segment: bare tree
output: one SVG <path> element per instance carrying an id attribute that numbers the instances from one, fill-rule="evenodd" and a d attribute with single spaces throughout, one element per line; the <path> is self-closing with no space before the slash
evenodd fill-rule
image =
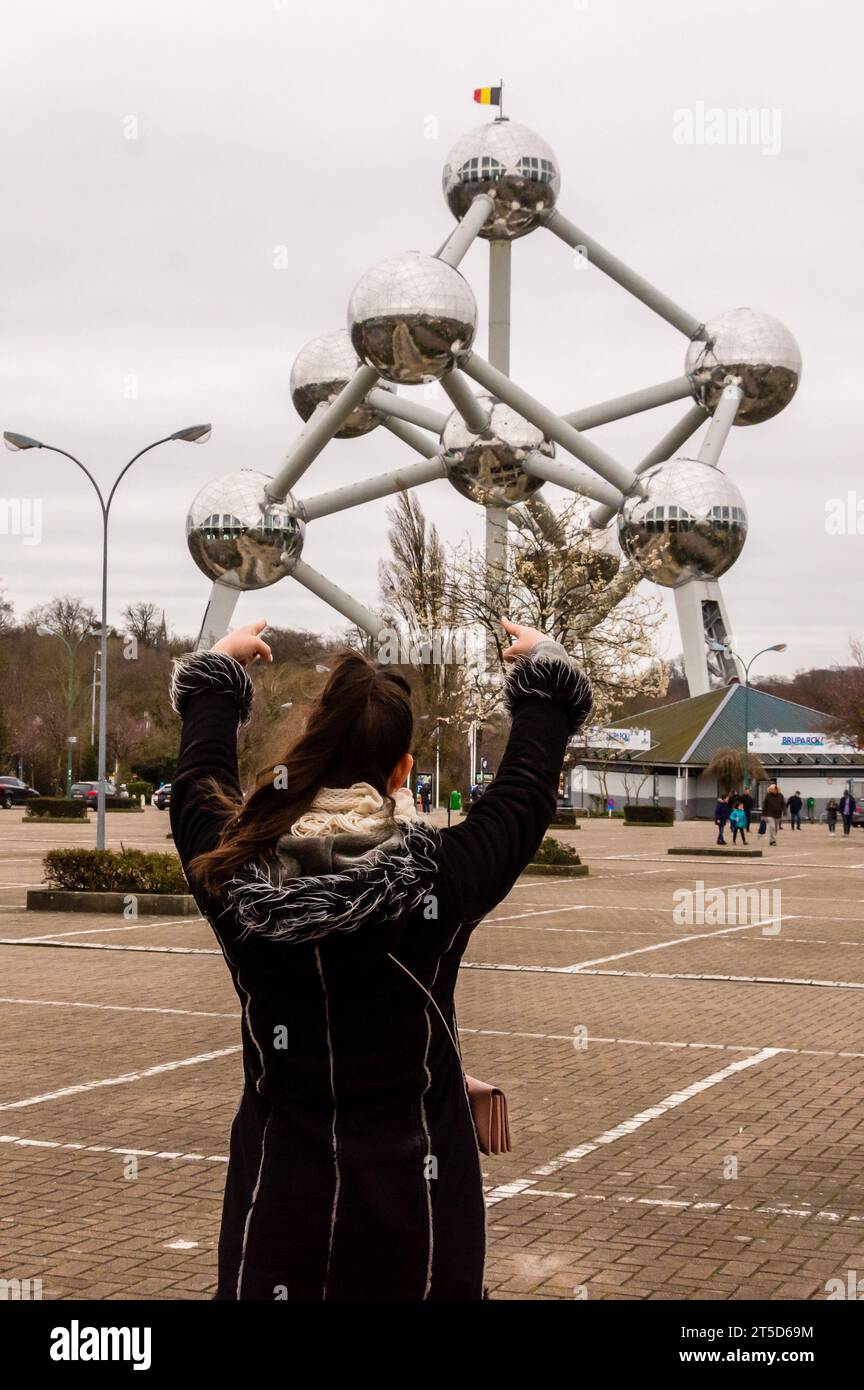
<path id="1" fill-rule="evenodd" d="M 67 595 L 54 598 L 45 604 L 34 606 L 25 617 L 25 626 L 34 627 L 43 626 L 57 633 L 73 644 L 80 642 L 98 623 L 96 612 L 80 598 Z"/>
<path id="2" fill-rule="evenodd" d="M 0 590 L 0 635 L 7 632 L 11 632 L 14 627 L 14 609 L 12 604 Z"/>
<path id="3" fill-rule="evenodd" d="M 638 696 L 648 701 L 665 691 L 665 667 L 654 658 L 653 639 L 663 613 L 658 599 L 635 592 L 642 573 L 603 548 L 587 527 L 587 506 L 580 500 L 574 500 L 557 513 L 525 508 L 512 508 L 506 573 L 489 576 L 483 556 L 468 542 L 455 549 L 449 575 L 451 602 L 466 624 L 477 625 L 494 640 L 500 661 L 507 643 L 500 627 L 500 615 L 488 594 L 507 591 L 509 617 L 548 633 L 580 658 L 595 687 L 595 719 L 609 718 L 625 700 Z"/>
<path id="4" fill-rule="evenodd" d="M 394 664 L 414 667 L 429 703 L 445 701 L 458 689 L 460 683 L 456 669 L 462 656 L 458 629 L 459 615 L 447 577 L 448 557 L 436 527 L 428 523 L 419 501 L 411 494 L 401 493 L 395 506 L 388 509 L 390 558 L 379 563 L 379 581 L 384 607 L 384 617 L 391 619 L 394 632 L 402 639 L 385 657 Z"/>
<path id="5" fill-rule="evenodd" d="M 629 769 L 623 773 L 622 779 L 627 803 L 633 805 L 638 805 L 641 793 L 645 785 L 653 776 L 652 769 L 644 770 Z"/>
<path id="6" fill-rule="evenodd" d="M 159 610 L 154 603 L 140 601 L 126 607 L 123 614 L 126 633 L 136 638 L 142 646 L 156 646 L 165 625 L 164 612 L 158 618 Z"/>

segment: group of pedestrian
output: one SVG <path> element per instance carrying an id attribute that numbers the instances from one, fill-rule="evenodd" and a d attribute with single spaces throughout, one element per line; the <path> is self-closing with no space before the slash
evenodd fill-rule
<path id="1" fill-rule="evenodd" d="M 737 843 L 740 834 L 742 845 L 747 845 L 746 835 L 754 802 L 751 793 L 746 790 L 742 793 L 732 792 L 720 796 L 716 804 L 714 819 L 718 829 L 717 845 L 726 845 L 724 833 L 728 825 L 731 829 L 733 845 Z"/>
<path id="2" fill-rule="evenodd" d="M 800 831 L 803 802 L 799 789 L 786 801 L 776 782 L 771 782 L 762 801 L 759 834 L 767 833 L 770 847 L 776 845 L 778 832 L 784 812 L 788 811 L 791 829 Z M 747 845 L 746 832 L 750 823 L 750 815 L 753 808 L 753 799 L 749 792 L 738 793 L 733 791 L 719 797 L 715 806 L 714 822 L 718 830 L 717 845 L 726 845 L 725 830 L 731 828 L 733 846 L 740 835 L 742 844 Z M 839 801 L 833 797 L 827 802 L 826 815 L 829 833 L 835 835 L 838 818 L 842 820 L 844 834 L 849 836 L 857 806 L 856 799 L 847 787 Z"/>
<path id="3" fill-rule="evenodd" d="M 844 836 L 849 836 L 851 829 L 854 815 L 857 809 L 857 802 L 848 787 L 838 802 L 835 798 L 831 798 L 827 804 L 826 809 L 829 834 L 835 835 L 838 817 L 842 819 Z"/>

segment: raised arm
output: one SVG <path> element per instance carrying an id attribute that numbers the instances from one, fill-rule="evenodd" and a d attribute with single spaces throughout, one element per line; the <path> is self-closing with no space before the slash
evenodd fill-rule
<path id="1" fill-rule="evenodd" d="M 216 846 L 221 825 L 210 804 L 209 787 L 214 780 L 222 791 L 239 801 L 241 794 L 237 761 L 237 730 L 250 718 L 253 689 L 245 664 L 260 658 L 273 659 L 269 648 L 259 635 L 266 625 L 263 620 L 231 632 L 208 652 L 194 652 L 175 661 L 171 684 L 171 704 L 183 721 L 177 773 L 172 782 L 170 814 L 173 835 L 182 864 Z"/>
<path id="2" fill-rule="evenodd" d="M 591 689 L 587 677 L 557 642 L 542 638 L 526 653 L 517 655 L 507 676 L 506 699 L 513 721 L 505 753 L 493 782 L 461 823 L 441 832 L 442 862 L 460 884 L 462 916 L 467 923 L 479 920 L 505 897 L 538 848 L 555 811 L 559 779 L 568 738 L 581 727 L 591 709 Z"/>
<path id="3" fill-rule="evenodd" d="M 175 663 L 171 686 L 171 704 L 183 721 L 177 771 L 172 783 L 170 810 L 171 827 L 179 855 L 184 866 L 194 857 L 213 848 L 218 840 L 219 821 L 212 808 L 209 789 L 213 780 L 225 794 L 241 799 L 237 759 L 237 734 L 239 726 L 248 720 L 251 709 L 252 683 L 244 668 L 232 657 L 217 652 L 199 652 L 182 657 Z"/>

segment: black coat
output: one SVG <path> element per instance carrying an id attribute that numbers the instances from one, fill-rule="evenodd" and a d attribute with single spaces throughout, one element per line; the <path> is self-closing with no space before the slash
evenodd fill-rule
<path id="1" fill-rule="evenodd" d="M 507 697 L 513 721 L 507 748 L 494 782 L 461 824 L 445 830 L 399 821 L 379 844 L 343 834 L 306 842 L 287 836 L 281 858 L 248 866 L 214 901 L 196 890 L 198 904 L 215 931 L 242 1006 L 244 1090 L 232 1128 L 219 1248 L 218 1299 L 472 1300 L 482 1298 L 485 1249 L 485 1216 L 478 1149 L 459 1055 L 453 997 L 460 961 L 474 926 L 507 894 L 536 850 L 552 817 L 567 737 L 581 725 L 591 706 L 588 682 L 556 644 L 544 643 L 508 677 Z M 239 794 L 236 748 L 237 721 L 248 717 L 252 685 L 243 667 L 223 655 L 202 652 L 177 662 L 172 687 L 173 706 L 184 716 L 180 757 L 172 788 L 171 824 L 183 866 L 217 842 L 220 823 L 208 807 L 204 780 L 212 776 L 229 793 Z"/>
<path id="2" fill-rule="evenodd" d="M 773 793 L 767 792 L 762 800 L 761 812 L 763 816 L 777 819 L 781 818 L 786 806 L 786 802 L 781 792 Z"/>

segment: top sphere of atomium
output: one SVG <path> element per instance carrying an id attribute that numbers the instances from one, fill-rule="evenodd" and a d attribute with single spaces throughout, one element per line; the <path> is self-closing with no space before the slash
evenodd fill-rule
<path id="1" fill-rule="evenodd" d="M 504 403 L 482 395 L 477 398 L 489 412 L 487 428 L 479 434 L 473 434 L 457 410 L 450 414 L 442 431 L 441 440 L 449 480 L 464 497 L 485 506 L 508 506 L 524 501 L 543 485 L 543 479 L 533 477 L 523 471 L 522 464 L 529 453 L 538 452 L 548 457 L 554 455 L 554 445 L 533 425 Z"/>
<path id="2" fill-rule="evenodd" d="M 290 388 L 293 405 L 304 421 L 310 419 L 319 404 L 329 404 L 352 378 L 361 364 L 356 354 L 347 331 L 342 329 L 316 337 L 306 344 L 298 353 L 291 371 Z M 362 401 L 352 412 L 334 438 L 352 438 L 361 436 L 373 430 L 381 421 L 381 415 Z M 393 390 L 388 384 L 382 383 L 385 389 Z"/>
<path id="3" fill-rule="evenodd" d="M 383 261 L 366 272 L 355 286 L 348 307 L 348 327 L 352 344 L 362 361 L 376 370 L 385 379 L 395 383 L 418 384 L 441 377 L 456 365 L 459 357 L 470 349 L 476 329 L 477 309 L 472 290 L 460 272 L 434 256 L 414 251 Z"/>
<path id="4" fill-rule="evenodd" d="M 450 151 L 443 170 L 443 189 L 449 208 L 457 220 L 461 220 L 478 193 L 489 193 L 495 201 L 494 211 L 480 233 L 483 238 L 510 240 L 523 236 L 542 223 L 554 207 L 560 187 L 560 173 L 557 159 L 548 144 L 537 134 L 521 124 L 500 119 L 476 127 L 463 136 Z"/>
<path id="5" fill-rule="evenodd" d="M 738 558 L 747 536 L 747 516 L 743 497 L 734 483 L 714 466 L 681 457 L 657 464 L 638 477 L 632 488 L 626 493 L 619 512 L 618 527 L 620 546 L 648 579 L 664 587 L 674 587 L 692 578 L 720 578 Z"/>
<path id="6" fill-rule="evenodd" d="M 779 413 L 791 401 L 799 383 L 802 367 L 801 354 L 794 337 L 784 325 L 770 315 L 739 307 L 708 321 L 688 348 L 685 365 L 695 399 L 708 413 L 714 413 L 728 376 L 738 376 L 743 394 L 735 419 L 736 425 L 760 423 Z"/>
<path id="7" fill-rule="evenodd" d="M 187 541 L 192 558 L 206 576 L 246 591 L 263 588 L 290 574 L 302 551 L 305 529 L 301 520 L 294 515 L 290 495 L 284 502 L 267 503 L 264 489 L 272 480 L 268 475 L 252 470 L 242 470 L 211 481 L 201 489 L 191 504 L 186 523 Z"/>

